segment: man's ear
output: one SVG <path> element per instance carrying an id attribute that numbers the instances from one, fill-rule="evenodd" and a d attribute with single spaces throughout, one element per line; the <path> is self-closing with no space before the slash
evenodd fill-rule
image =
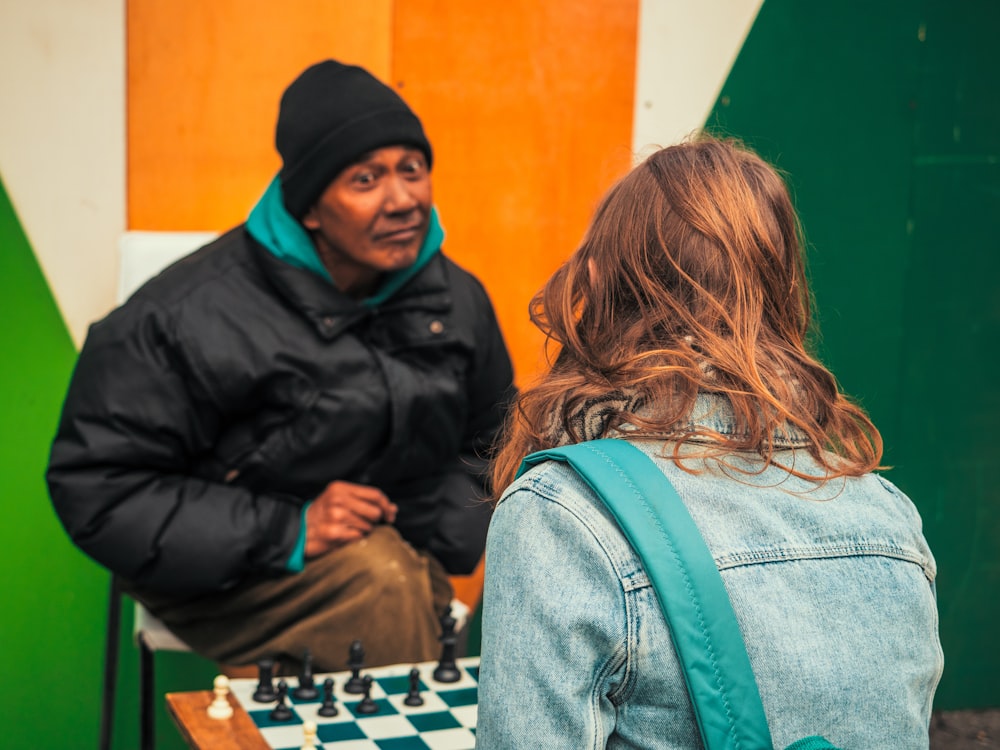
<path id="1" fill-rule="evenodd" d="M 316 204 L 313 204 L 302 218 L 301 223 L 307 230 L 314 231 L 319 230 L 319 221 L 317 208 Z"/>

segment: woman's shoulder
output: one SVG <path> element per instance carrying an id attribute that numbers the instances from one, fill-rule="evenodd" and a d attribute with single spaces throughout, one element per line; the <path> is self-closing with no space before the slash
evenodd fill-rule
<path id="1" fill-rule="evenodd" d="M 802 479 L 777 466 L 762 469 L 750 459 L 741 462 L 732 456 L 728 462 L 676 461 L 669 457 L 672 444 L 656 441 L 635 443 L 651 457 L 678 492 L 721 569 L 780 561 L 826 557 L 882 556 L 918 564 L 931 581 L 937 573 L 934 558 L 923 535 L 920 515 L 909 498 L 885 478 L 875 474 L 837 479 L 822 483 Z M 555 514 L 568 515 L 617 561 L 627 559 L 630 549 L 614 518 L 587 483 L 574 470 L 561 462 L 549 461 L 530 468 L 506 490 L 497 509 L 498 514 L 531 512 L 542 518 Z M 804 469 L 809 456 L 803 451 L 792 451 L 783 457 Z"/>
<path id="2" fill-rule="evenodd" d="M 884 477 L 871 473 L 856 477 L 839 477 L 822 481 L 795 475 L 822 476 L 822 467 L 803 449 L 783 451 L 776 455 L 777 463 L 765 466 L 757 456 L 731 455 L 719 460 L 676 461 L 663 456 L 671 454 L 669 446 L 653 444 L 644 447 L 675 487 L 706 540 L 720 568 L 782 560 L 846 556 L 886 556 L 919 564 L 931 580 L 937 574 L 934 559 L 923 535 L 921 515 L 908 497 Z"/>
<path id="3" fill-rule="evenodd" d="M 504 491 L 494 512 L 490 533 L 498 543 L 516 545 L 533 536 L 540 534 L 559 539 L 559 554 L 585 549 L 606 560 L 620 580 L 629 580 L 642 573 L 631 547 L 611 514 L 588 485 L 572 468 L 561 462 L 547 461 L 529 468 Z"/>

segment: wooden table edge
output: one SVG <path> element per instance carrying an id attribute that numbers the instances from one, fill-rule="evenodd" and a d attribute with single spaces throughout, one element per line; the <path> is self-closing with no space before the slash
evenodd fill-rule
<path id="1" fill-rule="evenodd" d="M 214 697 L 213 691 L 194 691 L 188 692 L 167 693 L 165 697 L 168 711 L 184 740 L 193 750 L 271 750 L 270 746 L 263 737 L 249 715 L 236 698 L 230 694 L 228 700 L 233 709 L 232 717 L 223 720 L 210 718 L 206 712 Z"/>

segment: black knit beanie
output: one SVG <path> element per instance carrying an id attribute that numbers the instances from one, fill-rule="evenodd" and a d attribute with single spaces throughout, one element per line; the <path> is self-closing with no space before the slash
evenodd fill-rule
<path id="1" fill-rule="evenodd" d="M 360 67 L 345 65 L 333 60 L 327 60 L 308 67 L 282 94 L 274 142 L 284 162 L 279 174 L 286 208 L 295 217 L 301 219 L 334 178 L 359 157 L 372 150 L 390 145 L 410 145 L 423 151 L 430 167 L 432 151 L 418 118 L 397 93 Z"/>

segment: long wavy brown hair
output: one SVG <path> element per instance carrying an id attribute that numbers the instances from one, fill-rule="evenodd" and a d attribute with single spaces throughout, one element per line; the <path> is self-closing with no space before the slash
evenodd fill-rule
<path id="1" fill-rule="evenodd" d="M 790 426 L 809 439 L 808 449 L 824 471 L 816 480 L 859 475 L 880 467 L 882 438 L 865 413 L 840 392 L 833 375 L 806 350 L 811 312 L 800 225 L 785 183 L 775 169 L 740 143 L 703 136 L 655 152 L 616 183 L 603 198 L 582 243 L 530 303 L 530 317 L 546 336 L 551 365 L 546 373 L 522 393 L 504 431 L 493 466 L 493 486 L 498 493 L 510 484 L 524 455 L 562 442 L 580 442 L 572 417 L 589 402 L 622 393 L 636 394 L 647 407 L 639 414 L 621 410 L 609 415 L 605 435 L 628 422 L 631 436 L 667 438 L 676 458 L 683 443 L 714 455 L 750 451 L 764 457 L 764 466 L 778 462 L 772 436 Z M 730 436 L 691 427 L 689 419 L 698 392 L 724 394 L 731 403 L 738 429 Z"/>

